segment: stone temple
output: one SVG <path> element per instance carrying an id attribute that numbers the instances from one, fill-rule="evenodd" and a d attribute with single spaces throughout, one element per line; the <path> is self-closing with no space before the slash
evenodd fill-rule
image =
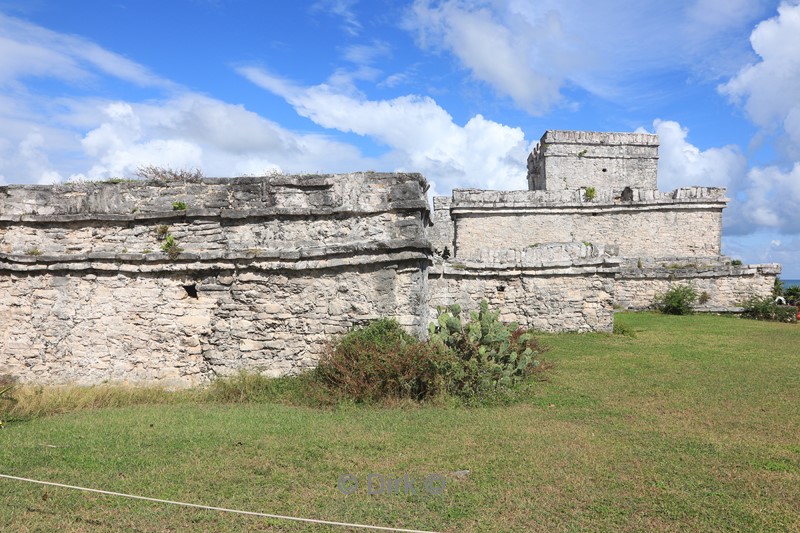
<path id="1" fill-rule="evenodd" d="M 780 265 L 745 265 L 721 255 L 722 212 L 727 202 L 724 188 L 689 187 L 663 193 L 657 189 L 658 138 L 649 134 L 547 131 L 528 160 L 527 191 L 454 190 L 450 197 L 435 197 L 430 212 L 425 178 L 415 173 L 366 173 L 157 181 L 92 182 L 49 186 L 16 185 L 0 187 L 0 373 L 39 383 L 145 382 L 188 387 L 245 367 L 276 376 L 312 368 L 329 338 L 377 317 L 394 317 L 410 331 L 423 335 L 438 306 L 456 303 L 473 310 L 484 298 L 507 319 L 544 331 L 611 331 L 615 308 L 643 309 L 651 305 L 655 295 L 676 284 L 691 284 L 701 296 L 701 310 L 730 311 L 750 295 L 769 295 Z"/>

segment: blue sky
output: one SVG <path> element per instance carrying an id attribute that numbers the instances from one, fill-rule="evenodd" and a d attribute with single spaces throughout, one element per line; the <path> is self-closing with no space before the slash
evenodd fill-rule
<path id="1" fill-rule="evenodd" d="M 43 183 L 131 175 L 140 164 L 200 169 L 212 177 L 275 172 L 342 172 L 358 170 L 402 170 L 423 172 L 439 195 L 459 187 L 524 189 L 526 155 L 546 129 L 656 132 L 661 137 L 659 187 L 663 190 L 689 185 L 727 186 L 732 201 L 724 215 L 724 252 L 747 262 L 782 262 L 786 279 L 800 276 L 800 1 L 732 0 L 583 0 L 445 0 L 441 1 L 333 0 L 284 2 L 239 0 L 163 0 L 159 2 L 116 0 L 0 0 L 0 183 Z"/>

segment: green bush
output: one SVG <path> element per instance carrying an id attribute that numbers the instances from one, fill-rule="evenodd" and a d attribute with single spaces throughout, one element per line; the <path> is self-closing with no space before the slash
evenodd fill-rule
<path id="1" fill-rule="evenodd" d="M 539 356 L 546 350 L 531 332 L 518 328 L 517 324 L 504 324 L 498 320 L 499 312 L 491 312 L 484 300 L 478 312 L 471 313 L 471 320 L 463 323 L 459 306 L 440 309 L 436 322 L 430 325 L 430 340 L 421 342 L 409 334 L 394 320 L 382 319 L 354 329 L 329 345 L 312 374 L 312 378 L 331 399 L 371 403 L 381 401 L 406 399 L 420 401 L 446 396 L 468 401 L 498 398 L 525 377 L 550 368 Z"/>
<path id="2" fill-rule="evenodd" d="M 186 210 L 188 205 L 184 202 L 180 201 L 172 202 L 172 206 L 173 210 Z"/>
<path id="3" fill-rule="evenodd" d="M 783 322 L 797 322 L 798 307 L 790 305 L 778 305 L 771 296 L 763 297 L 753 296 L 743 303 L 744 309 L 742 313 L 742 317 L 758 320 L 765 320 Z"/>
<path id="4" fill-rule="evenodd" d="M 545 370 L 539 356 L 547 350 L 531 332 L 519 328 L 516 323 L 505 324 L 499 321 L 499 311 L 489 311 L 487 301 L 482 301 L 478 312 L 472 312 L 470 322 L 462 323 L 460 305 L 438 309 L 437 322 L 430 325 L 430 342 L 445 346 L 454 353 L 460 364 L 453 367 L 447 380 L 452 394 L 466 399 L 483 396 L 500 388 L 508 388 L 523 378 L 538 370 Z"/>
<path id="5" fill-rule="evenodd" d="M 685 285 L 679 285 L 670 288 L 666 293 L 656 295 L 653 306 L 664 314 L 685 315 L 693 313 L 693 306 L 698 297 L 697 292 L 691 286 Z"/>
<path id="6" fill-rule="evenodd" d="M 421 342 L 403 330 L 394 319 L 380 319 L 362 327 L 356 328 L 331 344 L 321 358 L 313 376 L 335 399 L 346 399 L 361 402 L 373 402 L 391 399 L 411 399 L 419 401 L 431 398 L 446 390 L 446 378 L 455 362 L 454 355 L 441 344 Z"/>

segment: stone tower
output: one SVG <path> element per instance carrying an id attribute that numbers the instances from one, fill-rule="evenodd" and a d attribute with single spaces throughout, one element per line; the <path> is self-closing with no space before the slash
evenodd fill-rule
<path id="1" fill-rule="evenodd" d="M 548 130 L 528 158 L 528 190 L 569 190 L 591 187 L 621 190 L 627 187 L 634 189 L 657 189 L 658 136 L 654 134 Z"/>

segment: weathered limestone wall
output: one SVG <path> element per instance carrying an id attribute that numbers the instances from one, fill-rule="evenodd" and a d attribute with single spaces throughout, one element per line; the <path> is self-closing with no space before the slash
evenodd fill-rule
<path id="1" fill-rule="evenodd" d="M 679 285 L 691 285 L 701 296 L 704 292 L 708 301 L 699 304 L 698 309 L 712 311 L 730 311 L 737 310 L 743 301 L 752 296 L 767 296 L 771 293 L 775 279 L 781 270 L 779 264 L 733 265 L 725 258 L 710 258 L 676 258 L 672 260 L 654 262 L 650 261 L 624 264 L 617 280 L 616 297 L 618 305 L 630 309 L 645 309 L 651 307 L 657 294 L 662 294 L 672 287 Z"/>
<path id="2" fill-rule="evenodd" d="M 500 309 L 502 321 L 517 321 L 521 326 L 542 331 L 611 331 L 613 327 L 614 278 L 619 269 L 619 262 L 601 247 L 587 246 L 580 243 L 554 243 L 535 250 L 522 251 L 505 250 L 487 251 L 483 261 L 449 261 L 437 263 L 429 272 L 431 316 L 436 317 L 436 307 L 459 303 L 466 312 L 477 310 L 481 300 L 487 300 L 491 309 Z"/>
<path id="3" fill-rule="evenodd" d="M 160 382 L 172 386 L 189 386 L 244 368 L 257 369 L 274 376 L 293 373 L 313 367 L 329 336 L 345 332 L 349 327 L 383 316 L 393 316 L 412 331 L 427 326 L 425 269 L 428 259 L 395 257 L 393 264 L 380 263 L 386 258 L 362 257 L 367 263 L 314 268 L 267 268 L 257 260 L 243 260 L 233 269 L 228 261 L 171 265 L 176 271 L 159 271 L 168 265 L 149 265 L 151 272 L 133 272 L 128 264 L 117 271 L 109 261 L 102 265 L 112 270 L 101 270 L 98 264 L 69 264 L 71 268 L 87 267 L 81 271 L 64 268 L 68 265 L 32 264 L 26 270 L 0 276 L 2 331 L 0 338 L 0 371 L 41 383 L 74 382 L 88 384 L 109 380 L 131 382 Z M 196 290 L 194 298 L 185 287 Z"/>
<path id="4" fill-rule="evenodd" d="M 406 240 L 423 240 L 428 210 L 424 194 L 427 187 L 420 175 L 385 175 L 368 173 L 342 176 L 282 176 L 262 178 L 207 179 L 196 182 L 133 182 L 114 184 L 91 183 L 60 186 L 0 186 L 0 253 L 21 254 L 32 251 L 48 254 L 82 254 L 95 252 L 139 254 L 146 250 L 158 251 L 165 237 L 157 232 L 164 226 L 186 252 L 199 253 L 216 250 L 292 250 Z M 172 202 L 186 202 L 187 210 L 173 210 Z"/>
<path id="5" fill-rule="evenodd" d="M 438 255 L 442 255 L 446 247 L 451 257 L 454 253 L 454 223 L 452 219 L 450 210 L 452 202 L 452 197 L 438 196 L 433 198 L 433 212 L 431 218 L 432 225 L 427 229 L 429 238 L 434 249 Z"/>
<path id="6" fill-rule="evenodd" d="M 429 318 L 427 271 L 432 252 L 423 232 L 428 216 L 424 194 L 428 184 L 417 174 L 364 174 L 357 175 L 251 178 L 191 183 L 154 183 L 86 184 L 57 187 L 0 187 L 0 372 L 43 383 L 96 383 L 104 380 L 161 382 L 173 386 L 189 386 L 246 367 L 277 375 L 296 372 L 314 365 L 329 336 L 379 316 L 394 317 L 411 331 L 424 332 Z M 156 227 L 164 225 L 184 251 L 171 260 L 162 250 Z M 174 200 L 188 203 L 187 211 L 172 211 Z"/>
<path id="7" fill-rule="evenodd" d="M 451 213 L 455 221 L 455 243 L 456 257 L 463 259 L 479 258 L 482 249 L 507 248 L 522 249 L 550 242 L 584 241 L 599 244 L 618 245 L 620 257 L 705 256 L 719 255 L 722 229 L 721 214 L 726 202 L 723 189 L 690 188 L 667 192 L 631 190 L 631 200 L 625 202 L 613 190 L 599 190 L 593 201 L 586 200 L 581 191 L 495 191 L 455 190 Z"/>
<path id="8" fill-rule="evenodd" d="M 573 131 L 547 131 L 528 159 L 528 190 L 565 190 L 591 186 L 621 190 L 626 187 L 648 189 L 657 189 L 658 136 L 652 134 Z"/>

